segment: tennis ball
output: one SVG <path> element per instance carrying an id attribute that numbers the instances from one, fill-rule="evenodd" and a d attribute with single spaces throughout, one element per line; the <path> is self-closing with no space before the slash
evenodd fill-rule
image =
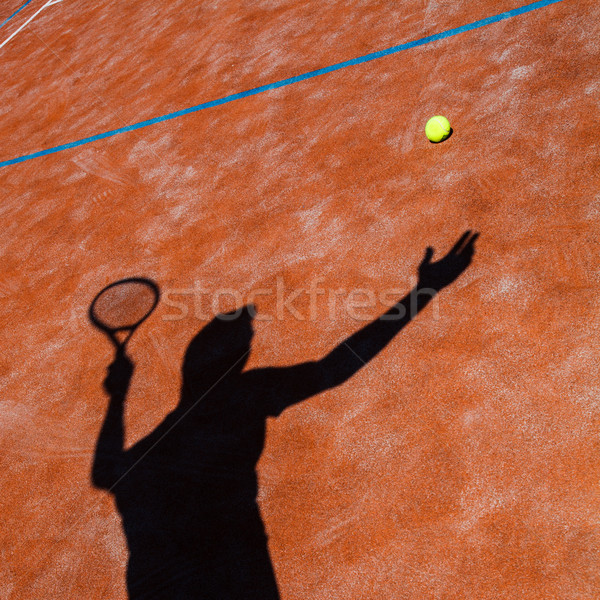
<path id="1" fill-rule="evenodd" d="M 426 124 L 425 130 L 427 138 L 432 142 L 441 142 L 448 138 L 451 132 L 451 125 L 447 118 L 443 116 L 434 116 Z"/>

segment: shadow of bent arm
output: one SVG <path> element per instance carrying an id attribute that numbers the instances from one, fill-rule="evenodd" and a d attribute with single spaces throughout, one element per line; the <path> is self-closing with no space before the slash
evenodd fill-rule
<path id="1" fill-rule="evenodd" d="M 109 406 L 97 441 L 91 475 L 93 485 L 98 488 L 110 490 L 118 481 L 125 469 L 124 461 L 126 454 L 124 447 L 125 440 L 124 423 L 124 406 L 133 370 L 133 365 L 129 359 L 123 352 L 118 352 L 113 363 L 109 366 L 107 376 L 104 382 L 104 388 L 110 397 Z"/>

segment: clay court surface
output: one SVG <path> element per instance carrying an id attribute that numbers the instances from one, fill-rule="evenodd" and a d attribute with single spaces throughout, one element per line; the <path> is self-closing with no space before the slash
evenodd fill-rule
<path id="1" fill-rule="evenodd" d="M 600 131 L 600 6 L 596 0 L 564 0 L 443 39 L 102 139 L 95 136 L 461 26 L 527 5 L 526 0 L 297 1 L 64 1 L 47 7 L 0 50 L 1 325 L 2 329 L 0 599 L 127 599 L 128 545 L 113 495 L 94 486 L 91 475 L 96 445 L 109 401 L 102 384 L 114 355 L 110 341 L 89 323 L 88 307 L 101 288 L 124 277 L 148 277 L 161 288 L 161 302 L 126 348 L 135 368 L 125 407 L 126 447 L 131 447 L 155 429 L 179 401 L 182 359 L 191 338 L 220 312 L 256 303 L 252 349 L 246 369 L 288 366 L 321 358 L 411 290 L 427 245 L 443 256 L 466 229 L 480 232 L 472 264 L 374 358 L 345 383 L 291 406 L 267 422 L 266 441 L 258 466 L 258 501 L 281 600 L 594 600 L 600 596 L 599 453 Z M 455 133 L 443 144 L 429 144 L 422 131 L 428 118 L 439 113 L 450 118 Z M 45 3 L 34 0 L 0 28 L 0 45 Z M 23 1 L 5 0 L 0 7 L 0 24 L 18 9 Z M 86 143 L 17 162 L 12 160 L 87 138 Z"/>

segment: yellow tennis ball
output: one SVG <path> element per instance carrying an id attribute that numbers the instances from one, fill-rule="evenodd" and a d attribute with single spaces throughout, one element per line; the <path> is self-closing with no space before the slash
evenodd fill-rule
<path id="1" fill-rule="evenodd" d="M 451 132 L 451 125 L 447 118 L 443 116 L 434 116 L 426 124 L 425 130 L 427 138 L 432 142 L 441 142 L 448 138 Z"/>

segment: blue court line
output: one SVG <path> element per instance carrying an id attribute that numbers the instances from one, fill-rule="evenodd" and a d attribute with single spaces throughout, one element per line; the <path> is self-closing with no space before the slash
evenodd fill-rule
<path id="1" fill-rule="evenodd" d="M 11 15 L 1 24 L 0 25 L 0 29 L 14 17 L 29 4 L 32 0 L 27 0 L 24 4 Z"/>
<path id="2" fill-rule="evenodd" d="M 228 96 L 140 122 L 61 145 L 1 162 L 0 168 L 56 153 L 128 132 L 136 130 L 241 99 L 290 85 L 349 67 L 365 63 L 409 49 L 452 37 L 465 32 L 474 30 L 560 2 L 565 0 L 540 0 L 531 4 L 505 12 L 459 27 L 356 58 L 342 62 L 326 67 Z"/>

